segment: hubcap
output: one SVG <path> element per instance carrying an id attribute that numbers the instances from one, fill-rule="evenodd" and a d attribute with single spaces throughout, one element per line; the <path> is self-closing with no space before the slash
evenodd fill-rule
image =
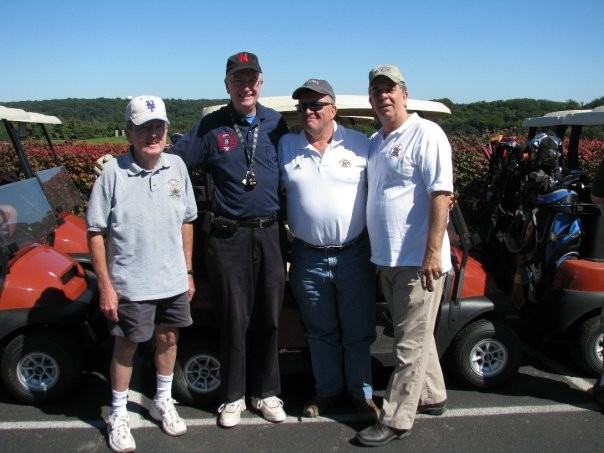
<path id="1" fill-rule="evenodd" d="M 184 365 L 184 373 L 186 377 L 187 385 L 192 392 L 205 394 L 217 390 L 220 385 L 220 362 L 213 356 L 205 354 L 192 356 Z"/>
<path id="2" fill-rule="evenodd" d="M 484 339 L 476 344 L 469 354 L 469 363 L 472 370 L 477 374 L 484 377 L 491 377 L 496 375 L 503 371 L 508 361 L 508 355 L 507 350 L 503 344 L 498 341 L 491 339 Z"/>
<path id="3" fill-rule="evenodd" d="M 22 385 L 32 391 L 46 391 L 53 387 L 58 382 L 60 374 L 60 368 L 56 360 L 50 355 L 40 352 L 36 352 L 25 355 L 18 363 L 17 373 L 19 381 Z"/>
<path id="4" fill-rule="evenodd" d="M 594 346 L 594 350 L 596 357 L 598 357 L 600 364 L 602 364 L 604 360 L 604 334 L 601 334 L 596 341 Z"/>

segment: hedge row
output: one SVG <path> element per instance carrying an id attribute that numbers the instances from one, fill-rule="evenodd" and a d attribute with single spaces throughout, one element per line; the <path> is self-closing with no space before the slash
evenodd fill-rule
<path id="1" fill-rule="evenodd" d="M 453 163 L 456 191 L 459 202 L 470 223 L 484 189 L 488 170 L 488 161 L 482 149 L 486 142 L 485 137 L 476 135 L 466 135 L 464 136 L 451 136 L 450 140 L 453 151 Z M 96 145 L 66 142 L 54 146 L 60 159 L 71 175 L 80 191 L 87 197 L 95 180 L 94 171 L 94 166 L 97 159 L 106 154 L 118 155 L 126 151 L 126 146 L 114 144 L 102 144 Z M 590 181 L 598 164 L 604 157 L 604 141 L 597 139 L 585 139 L 580 143 L 579 152 L 584 171 Z M 52 158 L 47 147 L 40 143 L 32 140 L 25 143 L 28 154 L 34 168 L 43 168 L 51 164 Z M 19 163 L 10 143 L 0 142 L 0 172 L 11 171 L 19 168 Z M 522 143 L 526 137 L 518 137 L 517 142 Z"/>

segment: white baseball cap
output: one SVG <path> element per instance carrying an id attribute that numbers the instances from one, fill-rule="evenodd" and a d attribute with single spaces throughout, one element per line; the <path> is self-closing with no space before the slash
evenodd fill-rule
<path id="1" fill-rule="evenodd" d="M 145 123 L 151 120 L 161 120 L 170 125 L 169 121 L 167 117 L 165 105 L 162 99 L 156 96 L 150 95 L 140 95 L 135 97 L 128 103 L 125 114 L 125 118 L 126 122 L 130 121 L 137 126 Z"/>

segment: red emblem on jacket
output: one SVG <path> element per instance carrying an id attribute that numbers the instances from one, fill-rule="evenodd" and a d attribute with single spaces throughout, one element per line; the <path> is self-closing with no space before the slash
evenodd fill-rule
<path id="1" fill-rule="evenodd" d="M 222 132 L 217 137 L 217 145 L 220 152 L 227 152 L 232 150 L 237 147 L 237 140 L 235 132 Z"/>

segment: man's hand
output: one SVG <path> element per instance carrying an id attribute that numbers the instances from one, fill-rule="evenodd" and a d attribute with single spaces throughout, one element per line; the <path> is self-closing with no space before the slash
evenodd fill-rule
<path id="1" fill-rule="evenodd" d="M 109 320 L 115 323 L 119 321 L 117 308 L 118 304 L 118 296 L 112 286 L 105 291 L 101 290 L 99 303 L 100 309 L 104 316 Z"/>
<path id="2" fill-rule="evenodd" d="M 97 159 L 97 160 L 95 164 L 94 171 L 94 173 L 97 177 L 100 176 L 104 168 L 105 163 L 112 159 L 113 159 L 113 155 L 107 154 Z"/>

